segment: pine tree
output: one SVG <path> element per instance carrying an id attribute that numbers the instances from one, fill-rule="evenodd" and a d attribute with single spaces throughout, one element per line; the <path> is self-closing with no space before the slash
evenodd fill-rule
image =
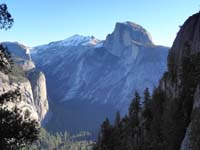
<path id="1" fill-rule="evenodd" d="M 115 121 L 112 133 L 113 146 L 114 144 L 113 150 L 123 150 L 124 148 L 123 137 L 124 139 L 123 135 L 123 131 L 124 133 L 123 128 L 123 123 L 122 123 L 123 121 L 121 120 L 120 113 L 118 110 L 116 113 Z"/>
<path id="2" fill-rule="evenodd" d="M 112 136 L 112 127 L 108 118 L 106 118 L 106 119 L 103 123 L 101 127 L 101 131 L 102 135 L 101 136 L 101 142 L 102 142 L 101 144 L 101 148 L 104 148 L 101 150 L 111 150 L 109 149 L 113 146 L 111 138 Z"/>
<path id="3" fill-rule="evenodd" d="M 6 107 L 6 103 L 11 102 L 17 103 L 21 101 L 21 96 L 20 92 L 17 90 L 15 91 L 10 91 L 0 96 L 0 145 L 0 149 L 3 150 L 13 150 L 13 149 L 17 150 L 22 148 L 28 144 L 32 144 L 35 140 L 37 140 L 39 132 L 39 125 L 37 121 L 32 119 L 30 119 L 29 113 L 24 113 L 27 115 L 23 116 L 22 111 L 18 108 L 17 107 L 13 107 L 11 111 Z"/>
<path id="4" fill-rule="evenodd" d="M 135 96 L 132 101 L 129 108 L 129 112 L 130 126 L 133 128 L 138 126 L 139 124 L 139 114 L 141 110 L 141 106 L 140 99 L 141 99 L 139 94 L 136 90 L 135 95 Z"/>
<path id="5" fill-rule="evenodd" d="M 0 45 L 0 71 L 6 74 L 8 74 L 11 70 L 12 65 L 13 63 L 11 59 L 11 57 L 7 49 L 2 45 Z"/>
<path id="6" fill-rule="evenodd" d="M 106 120 L 102 123 L 101 128 L 100 135 L 99 133 L 98 141 L 97 141 L 95 145 L 94 143 L 93 150 L 112 150 L 114 146 L 113 139 L 112 141 L 113 135 L 113 128 L 108 118 L 106 118 Z"/>
<path id="7" fill-rule="evenodd" d="M 163 149 L 163 133 L 162 129 L 163 123 L 163 119 L 164 103 L 166 99 L 166 95 L 165 94 L 161 89 L 157 88 L 156 88 L 153 93 L 152 98 L 152 110 L 153 118 L 151 124 L 150 130 L 148 134 L 151 135 L 149 139 L 150 140 L 149 143 L 148 147 L 152 147 L 150 148 L 157 150 Z"/>
<path id="8" fill-rule="evenodd" d="M 128 132 L 130 132 L 128 136 L 129 141 L 128 142 L 129 148 L 132 149 L 136 150 L 140 148 L 140 137 L 141 133 L 140 122 L 141 106 L 140 100 L 141 100 L 139 93 L 136 90 L 135 95 L 135 96 L 132 101 L 129 108 L 129 125 L 130 131 Z"/>
<path id="9" fill-rule="evenodd" d="M 5 29 L 6 30 L 10 28 L 11 28 L 11 27 L 13 24 L 14 20 L 11 15 L 8 11 L 7 5 L 5 4 L 0 4 L 0 29 Z"/>
<path id="10" fill-rule="evenodd" d="M 151 96 L 148 88 L 146 88 L 144 92 L 144 103 L 143 101 L 144 105 L 144 108 L 147 108 L 151 102 Z"/>
<path id="11" fill-rule="evenodd" d="M 153 118 L 152 113 L 152 99 L 150 95 L 149 90 L 147 87 L 144 92 L 144 96 L 143 109 L 142 116 L 144 120 L 144 125 L 146 130 L 149 130 L 150 129 L 150 125 Z"/>
<path id="12" fill-rule="evenodd" d="M 120 113 L 118 110 L 116 113 L 115 122 L 114 126 L 117 127 L 119 126 L 121 120 Z"/>

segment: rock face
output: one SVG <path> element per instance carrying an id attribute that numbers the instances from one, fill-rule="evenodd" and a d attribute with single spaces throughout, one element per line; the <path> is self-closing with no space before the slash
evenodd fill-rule
<path id="1" fill-rule="evenodd" d="M 16 43 L 12 42 L 4 42 L 3 45 L 5 45 L 11 54 L 12 57 L 15 63 L 20 65 L 23 69 L 25 71 L 35 68 L 35 64 L 32 62 L 29 50 L 30 48 L 23 45 L 19 43 L 15 42 Z"/>
<path id="2" fill-rule="evenodd" d="M 182 59 L 186 56 L 192 55 L 197 53 L 200 52 L 200 42 L 197 41 L 200 41 L 200 34 L 199 36 L 200 29 L 200 25 L 199 27 L 200 22 L 200 18 L 199 14 L 195 14 L 187 20 L 181 28 L 181 29 L 176 38 L 173 44 L 173 46 L 170 52 L 169 59 L 170 59 L 169 61 L 170 63 L 172 59 L 173 60 L 175 65 L 173 66 L 176 68 L 182 63 Z"/>
<path id="3" fill-rule="evenodd" d="M 138 47 L 138 45 L 145 45 L 149 46 L 153 45 L 153 43 L 151 39 L 150 34 L 141 26 L 131 22 L 127 22 L 123 23 L 117 23 L 115 29 L 113 33 L 108 35 L 104 44 L 105 48 L 109 50 L 112 54 L 121 58 L 122 58 L 131 63 L 131 59 L 132 61 L 133 62 L 136 57 L 139 50 Z"/>
<path id="4" fill-rule="evenodd" d="M 46 88 L 46 82 L 44 74 L 41 72 L 37 71 L 34 64 L 31 59 L 29 52 L 29 48 L 24 46 L 24 45 L 17 43 L 6 42 L 2 44 L 8 49 L 8 50 L 11 54 L 13 60 L 16 65 L 13 68 L 11 72 L 7 75 L 6 75 L 2 73 L 0 75 L 0 94 L 1 94 L 10 90 L 14 90 L 17 88 L 19 88 L 22 94 L 22 98 L 23 100 L 22 104 L 19 104 L 21 109 L 27 109 L 30 111 L 34 118 L 36 118 L 40 121 L 42 122 L 48 110 L 48 104 Z"/>
<path id="5" fill-rule="evenodd" d="M 49 107 L 47 97 L 46 84 L 46 80 L 44 74 L 41 72 L 36 70 L 32 70 L 27 73 L 27 76 L 31 84 L 33 94 L 34 102 L 34 106 L 35 106 L 40 119 L 41 120 L 43 120 L 44 119 L 46 114 L 49 109 Z"/>
<path id="6" fill-rule="evenodd" d="M 176 79 L 173 82 L 169 80 L 168 79 L 166 83 L 163 77 L 160 84 L 160 85 L 167 93 L 169 95 L 173 97 L 177 97 L 180 95 L 182 83 L 183 65 L 184 59 L 188 58 L 192 56 L 196 56 L 200 51 L 200 24 L 200 17 L 199 13 L 196 14 L 190 17 L 186 21 L 183 25 L 178 33 L 176 38 L 170 51 L 169 50 L 168 61 L 168 69 L 169 75 L 170 77 L 175 76 Z M 194 91 L 193 96 L 195 93 Z M 197 88 L 197 87 L 198 86 L 194 87 Z"/>
<path id="7" fill-rule="evenodd" d="M 50 121 L 48 126 L 46 127 L 50 129 L 74 131 L 81 130 L 97 130 L 97 128 L 104 118 L 114 116 L 116 110 L 120 110 L 123 113 L 125 113 L 135 90 L 138 90 L 141 94 L 147 86 L 151 92 L 158 83 L 159 79 L 167 67 L 167 60 L 168 48 L 166 47 L 154 45 L 149 35 L 145 29 L 138 25 L 130 22 L 125 23 L 117 23 L 113 33 L 107 36 L 106 41 L 100 41 L 93 37 L 90 38 L 76 35 L 63 41 L 52 42 L 46 45 L 36 47 L 31 50 L 32 57 L 38 69 L 42 70 L 45 74 L 47 81 L 47 87 L 52 104 L 51 109 L 53 112 L 53 117 L 54 121 Z M 89 117 L 93 122 L 87 123 Z"/>
<path id="8" fill-rule="evenodd" d="M 0 95 L 7 92 L 11 90 L 15 90 L 15 89 L 19 88 L 22 95 L 22 102 L 17 106 L 23 110 L 29 110 L 27 111 L 31 112 L 31 116 L 36 119 L 39 120 L 38 113 L 37 115 L 35 104 L 34 106 L 34 101 L 31 87 L 30 82 L 25 78 L 24 77 L 19 79 L 20 78 L 15 78 L 19 81 L 17 82 L 13 81 L 9 76 L 4 74 L 5 73 L 0 72 Z M 14 104 L 9 104 L 12 105 Z"/>
<path id="9" fill-rule="evenodd" d="M 200 13 L 197 13 L 189 18 L 185 23 L 183 26 L 183 27 L 179 33 L 179 36 L 183 36 L 178 38 L 175 42 L 177 42 L 177 44 L 173 44 L 177 47 L 174 47 L 174 52 L 178 46 L 183 49 L 181 53 L 181 49 L 179 49 L 179 54 L 183 56 L 184 55 L 196 55 L 200 53 Z M 191 140 L 190 136 L 193 129 L 191 124 L 195 124 L 195 117 L 190 116 L 192 117 L 191 121 L 188 127 L 183 141 L 181 145 L 181 150 L 192 150 L 191 145 Z M 192 112 L 194 113 L 196 110 L 200 110 L 200 88 L 199 90 L 200 85 L 199 83 L 196 87 L 196 89 L 194 95 Z M 182 40 L 182 43 L 181 43 L 177 41 Z M 181 59 L 181 56 L 178 58 Z M 200 117 L 198 114 L 198 118 Z"/>
<path id="10" fill-rule="evenodd" d="M 200 110 L 200 104 L 199 79 L 200 81 L 199 70 L 200 42 L 200 12 L 188 18 L 183 25 L 178 33 L 178 34 L 169 53 L 168 60 L 168 71 L 161 80 L 160 85 L 159 85 L 166 93 L 171 99 L 178 99 L 182 98 L 182 101 L 187 100 L 187 107 L 188 111 L 184 114 L 188 117 L 187 125 L 187 129 L 185 129 L 185 135 L 182 139 L 182 143 L 180 143 L 180 150 L 193 150 L 192 145 L 191 135 L 192 135 L 194 125 L 198 126 L 196 119 L 199 118 L 199 115 L 193 115 Z M 180 106 L 183 107 L 185 106 Z"/>

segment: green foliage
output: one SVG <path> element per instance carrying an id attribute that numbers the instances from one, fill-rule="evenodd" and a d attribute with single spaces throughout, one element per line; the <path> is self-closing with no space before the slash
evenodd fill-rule
<path id="1" fill-rule="evenodd" d="M 13 68 L 11 68 L 13 63 L 9 52 L 8 51 L 3 45 L 0 45 L 0 71 L 6 73 L 4 74 L 8 74 L 11 70 Z"/>
<path id="2" fill-rule="evenodd" d="M 150 95 L 149 90 L 147 87 L 144 92 L 144 96 L 143 109 L 142 116 L 144 119 L 145 125 L 145 129 L 148 130 L 150 129 L 150 125 L 152 121 L 153 117 L 152 106 L 152 99 Z"/>
<path id="3" fill-rule="evenodd" d="M 10 28 L 11 28 L 12 24 L 13 26 L 14 20 L 11 15 L 8 11 L 7 5 L 5 4 L 0 4 L 0 29 L 5 29 L 6 30 Z"/>
<path id="4" fill-rule="evenodd" d="M 178 68 L 175 62 L 175 54 L 171 52 L 173 52 L 173 50 L 171 50 L 168 56 L 168 65 L 167 63 L 168 67 L 168 73 L 167 71 L 164 75 L 164 78 L 167 78 L 165 77 L 169 78 L 169 76 L 172 82 L 177 82 L 177 70 Z M 170 77 L 169 75 L 170 73 Z"/>
<path id="5" fill-rule="evenodd" d="M 102 143 L 101 147 L 105 149 L 109 149 L 108 150 L 113 146 L 113 144 L 111 139 L 112 127 L 109 120 L 108 119 L 107 117 L 106 119 L 101 126 L 101 139 Z"/>
<path id="6" fill-rule="evenodd" d="M 52 134 L 48 133 L 45 129 L 41 128 L 40 134 L 39 136 L 39 140 L 35 143 L 32 145 L 25 148 L 24 150 L 30 149 L 31 150 L 91 150 L 91 145 L 93 144 L 91 141 L 87 140 L 80 140 L 76 138 L 78 137 L 87 138 L 85 132 L 83 132 L 78 135 L 70 135 L 70 134 L 66 132 L 62 133 L 58 133 Z"/>
<path id="7" fill-rule="evenodd" d="M 191 150 L 199 150 L 200 148 L 200 127 L 199 129 L 200 125 L 200 119 L 199 115 L 200 117 L 200 111 L 198 107 L 198 109 L 196 108 L 193 113 L 192 116 L 191 132 L 189 136 L 190 142 L 191 140 L 190 146 Z"/>
<path id="8" fill-rule="evenodd" d="M 163 123 L 162 130 L 164 138 L 164 148 L 165 146 L 167 150 L 175 149 L 179 149 L 182 141 L 185 134 L 186 127 L 185 122 L 186 120 L 183 114 L 182 103 L 179 99 L 172 99 L 170 103 L 167 100 L 167 104 L 166 102 L 165 105 L 163 117 Z"/>
<path id="9" fill-rule="evenodd" d="M 6 48 L 2 45 L 0 45 L 0 71 L 8 75 L 9 76 L 9 80 L 12 82 L 18 82 L 22 81 L 20 82 L 26 81 L 25 73 L 24 72 L 22 68 L 18 65 L 13 63 L 13 61 L 10 54 L 7 49 L 8 48 Z"/>
<path id="10" fill-rule="evenodd" d="M 129 109 L 129 113 L 130 125 L 131 127 L 135 127 L 139 125 L 139 114 L 141 110 L 140 96 L 138 92 L 136 90 L 135 95 L 135 96 L 130 105 Z"/>
<path id="11" fill-rule="evenodd" d="M 118 126 L 119 125 L 121 120 L 120 113 L 118 110 L 116 113 L 115 122 L 115 126 Z"/>
<path id="12" fill-rule="evenodd" d="M 9 78 L 10 81 L 13 82 L 23 82 L 27 81 L 25 74 L 25 73 L 22 68 L 18 65 L 17 64 L 13 64 L 12 67 L 12 68 L 8 74 Z"/>
<path id="13" fill-rule="evenodd" d="M 162 149 L 163 147 L 163 135 L 162 131 L 163 121 L 164 102 L 166 101 L 166 96 L 164 92 L 160 89 L 158 88 L 154 90 L 152 97 L 152 106 L 149 106 L 151 110 L 152 114 L 152 121 L 150 123 L 150 130 L 145 134 L 147 134 L 146 143 L 146 147 L 155 149 Z"/>
<path id="14" fill-rule="evenodd" d="M 24 116 L 23 117 L 22 112 L 19 108 L 15 107 L 11 108 L 6 107 L 7 102 L 12 102 L 17 103 L 21 101 L 21 97 L 20 93 L 17 89 L 16 91 L 11 91 L 1 95 L 0 98 L 0 145 L 0 149 L 3 150 L 13 150 L 13 149 L 17 150 L 23 148 L 25 145 L 33 143 L 38 137 L 39 126 L 38 122 L 30 118 L 29 113 L 28 113 Z"/>
<path id="15" fill-rule="evenodd" d="M 126 115 L 126 116 L 121 119 L 120 117 L 120 113 L 118 112 L 116 113 L 116 117 L 114 125 L 111 125 L 108 119 L 107 119 L 102 123 L 101 127 L 101 131 L 97 141 L 95 145 L 94 143 L 93 149 L 96 150 L 132 150 L 133 148 L 136 150 L 140 148 L 141 139 L 137 138 L 133 138 L 135 137 L 139 137 L 140 134 L 141 136 L 141 129 L 139 126 L 139 114 L 141 110 L 140 100 L 140 96 L 137 91 L 136 93 L 135 91 L 135 96 L 129 108 L 129 116 Z"/>
<path id="16" fill-rule="evenodd" d="M 197 54 L 189 56 L 191 57 L 186 57 L 183 59 L 183 63 L 182 66 L 183 66 L 181 79 L 182 81 L 182 91 L 181 96 L 183 99 L 183 108 L 186 113 L 187 125 L 189 121 L 192 109 L 193 101 L 194 94 L 197 86 L 199 82 L 200 76 L 200 53 Z"/>

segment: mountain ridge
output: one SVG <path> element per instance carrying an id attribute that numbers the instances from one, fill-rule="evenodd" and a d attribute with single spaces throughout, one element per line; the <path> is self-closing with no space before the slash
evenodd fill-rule
<path id="1" fill-rule="evenodd" d="M 90 126 L 86 122 L 77 128 L 77 130 L 97 130 L 98 126 L 94 125 L 94 122 L 99 123 L 103 120 L 100 119 L 107 117 L 106 114 L 110 117 L 114 116 L 115 111 L 120 110 L 125 113 L 135 90 L 138 90 L 141 94 L 147 85 L 152 92 L 154 87 L 158 84 L 158 80 L 166 69 L 168 49 L 167 47 L 159 46 L 154 45 L 149 35 L 145 29 L 138 25 L 127 23 L 118 24 L 111 35 L 107 36 L 106 40 L 101 41 L 96 45 L 86 45 L 70 46 L 48 45 L 48 47 L 36 47 L 32 51 L 31 56 L 37 67 L 45 73 L 47 81 L 47 88 L 52 104 L 51 108 L 53 109 L 53 119 L 58 121 L 51 122 L 51 120 L 47 126 L 48 130 L 54 130 L 58 126 L 63 129 L 74 130 L 74 124 L 81 124 L 75 120 L 69 117 L 69 113 L 79 114 L 80 120 L 86 117 L 90 117 L 95 120 Z M 95 115 L 87 111 L 91 107 L 99 111 Z M 76 106 L 74 110 L 68 111 L 64 109 L 74 105 L 76 102 Z M 105 110 L 111 109 L 104 114 L 102 112 L 105 106 Z M 70 119 L 68 123 L 62 120 Z M 84 109 L 80 107 L 84 105 Z M 83 113 L 88 112 L 88 115 Z M 35 54 L 34 51 L 38 51 Z M 64 117 L 66 114 L 67 118 Z"/>

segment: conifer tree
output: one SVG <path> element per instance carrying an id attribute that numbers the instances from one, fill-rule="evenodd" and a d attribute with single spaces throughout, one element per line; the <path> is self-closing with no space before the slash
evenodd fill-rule
<path id="1" fill-rule="evenodd" d="M 13 23 L 14 23 L 14 20 L 9 12 L 6 4 L 0 4 L 0 29 L 5 29 L 6 30 L 12 27 Z"/>
<path id="2" fill-rule="evenodd" d="M 138 126 L 139 124 L 139 114 L 141 110 L 141 106 L 140 99 L 141 99 L 139 94 L 136 90 L 135 95 L 135 96 L 132 101 L 129 108 L 129 112 L 130 126 L 133 127 L 133 128 Z"/>
<path id="3" fill-rule="evenodd" d="M 149 147 L 151 147 L 156 150 L 159 149 L 157 150 L 163 149 L 163 133 L 162 129 L 163 123 L 163 116 L 164 106 L 165 98 L 166 100 L 165 94 L 160 88 L 156 88 L 153 93 L 152 98 L 153 102 L 152 110 L 153 118 L 151 123 L 151 127 L 149 133 L 151 136 L 150 140 L 150 144 Z"/>
<path id="4" fill-rule="evenodd" d="M 118 112 L 117 110 L 115 120 L 115 124 L 114 124 L 116 127 L 119 126 L 121 119 L 119 110 Z"/>
<path id="5" fill-rule="evenodd" d="M 149 130 L 150 129 L 150 125 L 152 120 L 153 115 L 152 117 L 152 99 L 150 95 L 149 90 L 147 87 L 144 92 L 144 96 L 143 109 L 142 115 L 144 119 L 144 123 L 145 121 L 144 125 L 146 130 Z"/>
<path id="6" fill-rule="evenodd" d="M 28 144 L 32 144 L 38 137 L 39 131 L 39 125 L 37 121 L 33 119 L 30 118 L 29 113 L 25 113 L 23 117 L 22 112 L 19 108 L 13 106 L 12 110 L 10 110 L 6 107 L 6 103 L 11 102 L 15 103 L 19 103 L 21 100 L 21 95 L 19 91 L 17 90 L 14 91 L 10 91 L 0 96 L 0 145 L 0 149 L 3 150 L 11 150 L 15 149 L 16 150 L 20 149 L 24 147 Z"/>
<path id="7" fill-rule="evenodd" d="M 117 110 L 116 114 L 114 126 L 113 125 L 112 138 L 114 147 L 112 148 L 115 150 L 120 150 L 124 149 L 124 146 L 123 139 L 124 138 L 123 135 L 124 137 L 123 132 L 124 132 L 123 127 L 123 123 L 122 123 L 123 121 L 121 119 L 119 110 L 118 112 Z"/>

